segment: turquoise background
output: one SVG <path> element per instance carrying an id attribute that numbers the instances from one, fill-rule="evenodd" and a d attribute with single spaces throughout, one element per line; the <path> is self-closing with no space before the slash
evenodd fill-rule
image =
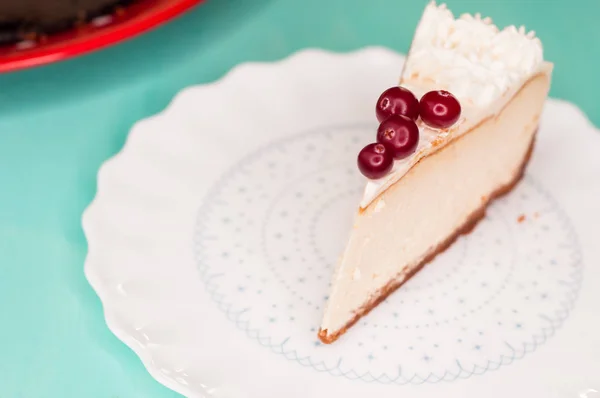
<path id="1" fill-rule="evenodd" d="M 239 62 L 277 60 L 305 47 L 320 47 L 343 52 L 369 45 L 381 45 L 405 52 L 425 2 L 409 0 L 212 0 L 172 23 L 132 41 L 75 60 L 0 77 L 0 315 L 0 398 L 60 397 L 97 398 L 177 397 L 150 377 L 136 356 L 110 333 L 105 325 L 99 300 L 85 280 L 82 269 L 87 246 L 80 225 L 81 213 L 94 196 L 97 170 L 101 163 L 121 148 L 131 124 L 164 108 L 176 92 L 188 85 L 214 81 Z M 498 24 L 523 24 L 536 31 L 545 43 L 546 58 L 557 63 L 551 95 L 577 103 L 598 126 L 600 122 L 598 59 L 600 53 L 599 0 L 450 0 L 450 6 L 456 13 L 480 11 L 493 17 Z"/>

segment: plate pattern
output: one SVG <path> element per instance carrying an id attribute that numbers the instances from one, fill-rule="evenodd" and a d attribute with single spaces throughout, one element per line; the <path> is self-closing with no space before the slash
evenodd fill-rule
<path id="1" fill-rule="evenodd" d="M 590 200 L 600 194 L 597 178 L 600 166 L 593 148 L 600 144 L 596 130 L 575 106 L 554 99 L 547 102 L 537 147 L 525 179 L 507 196 L 494 203 L 478 227 L 437 258 L 333 345 L 321 345 L 315 337 L 327 297 L 331 270 L 345 243 L 363 184 L 355 165 L 355 154 L 364 143 L 371 141 L 376 127 L 371 108 L 380 92 L 396 79 L 404 57 L 384 48 L 368 48 L 342 55 L 310 48 L 278 62 L 241 64 L 216 83 L 182 90 L 164 112 L 135 124 L 122 151 L 100 167 L 97 195 L 82 217 L 88 247 L 84 273 L 102 302 L 108 327 L 139 356 L 153 378 L 185 396 L 207 398 L 290 397 L 343 395 L 347 397 L 410 395 L 429 398 L 432 388 L 450 398 L 463 398 L 462 388 L 468 386 L 471 396 L 507 396 L 514 390 L 504 375 L 544 397 L 549 390 L 518 370 L 525 364 L 540 377 L 554 371 L 545 365 L 549 354 L 573 362 L 566 354 L 578 352 L 578 366 L 559 380 L 581 388 L 590 386 L 578 379 L 599 363 L 589 340 L 573 338 L 573 330 L 595 327 L 580 315 L 593 312 L 594 292 L 584 286 L 597 285 L 595 267 L 583 267 L 595 261 L 592 233 L 586 226 L 600 223 Z M 571 155 L 567 169 L 555 161 L 575 152 L 582 162 Z M 349 101 L 331 101 L 333 92 Z M 548 388 L 559 388 L 553 378 L 549 377 Z M 499 369 L 493 377 L 478 376 Z M 260 383 L 268 372 L 269 383 Z"/>
<path id="2" fill-rule="evenodd" d="M 493 204 L 486 218 L 473 233 L 464 237 L 392 296 L 344 337 L 346 344 L 323 346 L 316 337 L 334 263 L 341 252 L 362 187 L 362 179 L 353 164 L 353 157 L 371 126 L 365 123 L 326 127 L 274 142 L 252 154 L 225 173 L 206 198 L 199 210 L 194 242 L 197 264 L 206 288 L 215 302 L 231 321 L 249 337 L 286 358 L 319 371 L 356 380 L 389 384 L 417 384 L 462 379 L 507 365 L 533 351 L 553 335 L 566 319 L 575 302 L 582 278 L 581 252 L 571 223 L 551 195 L 530 175 L 509 196 Z M 344 148 L 332 153 L 331 148 Z"/>

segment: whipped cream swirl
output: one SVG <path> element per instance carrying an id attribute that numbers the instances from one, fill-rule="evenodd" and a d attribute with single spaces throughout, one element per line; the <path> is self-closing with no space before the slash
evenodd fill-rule
<path id="1" fill-rule="evenodd" d="M 538 73 L 544 64 L 542 44 L 533 31 L 527 32 L 524 27 L 509 26 L 500 31 L 489 18 L 482 18 L 479 14 L 473 15 L 465 14 L 456 19 L 444 4 L 438 6 L 432 1 L 426 8 L 417 29 L 405 64 L 400 83 L 419 96 L 430 90 L 448 90 L 459 100 L 463 109 L 463 118 L 448 131 L 441 131 L 430 128 L 419 122 L 420 142 L 416 152 L 410 157 L 396 161 L 392 171 L 382 179 L 368 181 L 360 208 L 365 208 L 381 193 L 405 174 L 422 158 L 442 147 L 453 138 L 473 127 L 482 120 L 499 112 L 512 96 L 529 78 Z"/>

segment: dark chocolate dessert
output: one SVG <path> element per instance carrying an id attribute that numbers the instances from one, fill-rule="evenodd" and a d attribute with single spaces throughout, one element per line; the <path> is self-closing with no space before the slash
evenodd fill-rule
<path id="1" fill-rule="evenodd" d="M 115 12 L 117 7 L 130 3 L 134 0 L 0 0 L 0 44 L 12 43 L 27 39 L 36 39 L 43 35 L 59 32 L 89 21 L 94 18 L 103 15 L 109 15 Z"/>

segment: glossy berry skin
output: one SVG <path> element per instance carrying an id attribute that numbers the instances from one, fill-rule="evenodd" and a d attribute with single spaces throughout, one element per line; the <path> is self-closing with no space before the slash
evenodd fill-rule
<path id="1" fill-rule="evenodd" d="M 423 96 L 420 101 L 420 116 L 424 123 L 434 128 L 442 129 L 450 127 L 457 122 L 461 114 L 461 107 L 459 101 L 450 93 L 443 90 L 437 91 L 430 91 Z"/>
<path id="2" fill-rule="evenodd" d="M 379 98 L 376 105 L 376 115 L 379 122 L 383 122 L 387 118 L 392 115 L 402 115 L 415 120 L 419 117 L 419 102 L 412 92 L 404 87 L 394 86 L 383 92 Z"/>
<path id="3" fill-rule="evenodd" d="M 419 130 L 415 122 L 411 119 L 405 116 L 398 115 L 394 115 L 389 117 L 380 124 L 377 133 L 377 142 L 384 144 L 392 153 L 393 159 L 402 159 L 414 153 L 418 145 L 419 139 Z"/>
<path id="4" fill-rule="evenodd" d="M 382 177 L 389 173 L 393 166 L 393 158 L 391 149 L 380 143 L 372 143 L 363 148 L 358 155 L 357 162 L 359 169 L 362 174 L 371 179 L 377 179 Z"/>

